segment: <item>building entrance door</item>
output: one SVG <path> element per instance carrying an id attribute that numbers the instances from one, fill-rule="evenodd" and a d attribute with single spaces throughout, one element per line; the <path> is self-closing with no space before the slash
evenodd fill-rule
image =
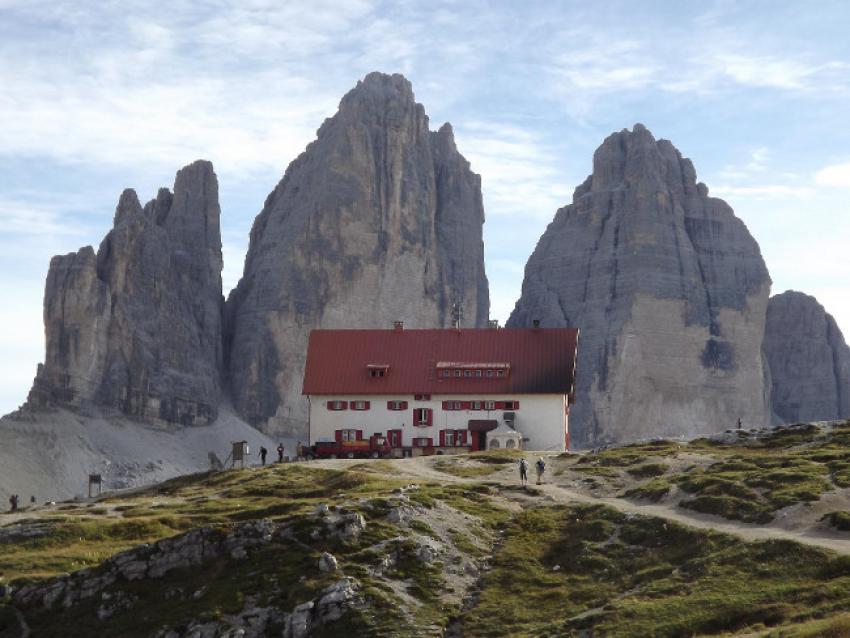
<path id="1" fill-rule="evenodd" d="M 387 430 L 387 437 L 389 446 L 393 448 L 397 448 L 402 447 L 402 430 L 399 429 Z"/>
<path id="2" fill-rule="evenodd" d="M 471 438 L 471 451 L 486 450 L 486 433 L 497 428 L 499 423 L 495 420 L 473 419 L 468 421 L 468 428 Z"/>

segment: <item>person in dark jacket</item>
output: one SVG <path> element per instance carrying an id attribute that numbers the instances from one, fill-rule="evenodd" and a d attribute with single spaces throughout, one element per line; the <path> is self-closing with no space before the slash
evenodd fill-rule
<path id="1" fill-rule="evenodd" d="M 261 459 L 261 464 L 264 465 L 266 464 L 266 459 L 268 451 L 265 447 L 261 446 L 259 452 Z"/>
<path id="2" fill-rule="evenodd" d="M 519 463 L 519 470 L 521 482 L 523 486 L 527 485 L 528 478 L 527 474 L 528 466 L 526 459 L 522 458 Z"/>
<path id="3" fill-rule="evenodd" d="M 277 451 L 278 455 L 278 462 L 281 463 L 283 462 L 283 458 L 285 449 L 282 443 L 279 443 L 279 444 L 276 451 Z"/>
<path id="4" fill-rule="evenodd" d="M 546 465 L 543 457 L 540 457 L 536 463 L 537 477 L 537 485 L 541 484 L 542 482 L 543 475 L 545 471 Z"/>

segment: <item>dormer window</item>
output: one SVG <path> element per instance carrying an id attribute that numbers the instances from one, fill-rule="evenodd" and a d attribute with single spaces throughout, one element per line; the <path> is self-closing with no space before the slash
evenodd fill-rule
<path id="1" fill-rule="evenodd" d="M 370 377 L 375 378 L 383 378 L 388 374 L 389 366 L 388 364 L 368 364 L 367 367 Z"/>

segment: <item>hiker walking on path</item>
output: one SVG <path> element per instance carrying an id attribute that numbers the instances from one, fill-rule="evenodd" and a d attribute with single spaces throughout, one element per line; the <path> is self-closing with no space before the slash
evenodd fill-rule
<path id="1" fill-rule="evenodd" d="M 527 485 L 528 477 L 527 473 L 528 467 L 527 461 L 524 458 L 520 460 L 519 466 L 519 470 L 521 482 L 522 485 L 525 486 Z"/>
<path id="2" fill-rule="evenodd" d="M 14 513 L 15 512 L 17 511 L 18 507 L 18 495 L 13 494 L 9 498 L 10 508 L 10 512 Z"/>
<path id="3" fill-rule="evenodd" d="M 285 449 L 282 443 L 279 443 L 279 444 L 276 451 L 277 451 L 278 455 L 278 462 L 281 463 L 283 462 L 283 457 Z"/>
<path id="4" fill-rule="evenodd" d="M 543 457 L 540 457 L 536 463 L 537 479 L 537 483 L 538 485 L 542 483 L 542 478 L 545 471 L 546 465 Z"/>
<path id="5" fill-rule="evenodd" d="M 267 450 L 265 447 L 261 446 L 259 452 L 261 459 L 261 463 L 263 466 L 266 464 Z"/>

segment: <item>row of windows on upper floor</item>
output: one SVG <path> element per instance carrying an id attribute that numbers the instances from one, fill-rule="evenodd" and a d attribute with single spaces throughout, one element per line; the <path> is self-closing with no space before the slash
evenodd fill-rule
<path id="1" fill-rule="evenodd" d="M 437 376 L 441 378 L 505 378 L 508 374 L 508 369 L 437 369 Z M 373 366 L 369 368 L 369 373 L 372 378 L 382 378 L 388 375 L 390 369 L 386 368 Z"/>
<path id="2" fill-rule="evenodd" d="M 475 411 L 508 410 L 519 410 L 519 401 L 511 400 L 475 400 L 473 401 L 442 401 L 442 410 L 447 411 L 471 410 Z M 366 400 L 338 401 L 327 401 L 326 406 L 329 411 L 343 411 L 349 409 L 357 411 L 371 410 L 371 402 Z M 400 400 L 389 400 L 387 404 L 387 409 L 393 411 L 399 411 L 408 409 L 408 402 Z M 430 396 L 428 395 L 416 395 L 420 396 Z"/>

